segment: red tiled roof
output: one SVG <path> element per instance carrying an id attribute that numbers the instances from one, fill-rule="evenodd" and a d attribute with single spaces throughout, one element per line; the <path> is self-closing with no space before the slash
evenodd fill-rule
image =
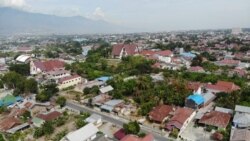
<path id="1" fill-rule="evenodd" d="M 211 84 L 207 84 L 206 87 L 208 89 L 212 89 L 223 92 L 230 92 L 235 91 L 240 89 L 240 87 L 236 85 L 232 82 L 222 81 L 218 81 L 215 85 Z"/>
<path id="2" fill-rule="evenodd" d="M 126 136 L 126 134 L 124 129 L 122 129 L 118 130 L 118 131 L 114 133 L 114 137 L 119 140 L 120 140 Z"/>
<path id="3" fill-rule="evenodd" d="M 159 51 L 155 53 L 159 55 L 162 56 L 171 56 L 173 54 L 172 51 L 168 50 L 163 50 L 165 51 Z"/>
<path id="4" fill-rule="evenodd" d="M 189 90 L 197 91 L 199 88 L 200 86 L 201 88 L 202 83 L 198 82 L 189 82 L 187 87 L 188 87 Z"/>
<path id="5" fill-rule="evenodd" d="M 139 53 L 142 55 L 147 56 L 151 56 L 155 54 L 155 52 L 150 50 L 144 50 Z"/>
<path id="6" fill-rule="evenodd" d="M 17 50 L 20 51 L 30 51 L 33 50 L 29 47 L 18 47 Z"/>
<path id="7" fill-rule="evenodd" d="M 233 72 L 241 76 L 242 76 L 246 75 L 247 71 L 245 70 L 236 68 L 236 69 L 233 70 Z"/>
<path id="8" fill-rule="evenodd" d="M 156 63 L 151 66 L 151 67 L 156 68 L 161 68 L 161 64 L 157 62 Z"/>
<path id="9" fill-rule="evenodd" d="M 144 138 L 140 138 L 134 135 L 128 135 L 124 137 L 121 141 L 153 141 L 154 139 L 153 135 L 151 134 L 146 135 Z"/>
<path id="10" fill-rule="evenodd" d="M 12 109 L 9 115 L 7 116 L 11 117 L 15 117 L 23 115 L 26 111 L 26 109 L 22 108 L 23 109 L 12 108 Z"/>
<path id="11" fill-rule="evenodd" d="M 73 76 L 68 76 L 61 78 L 60 78 L 58 83 L 63 83 L 64 81 L 71 80 L 82 76 L 76 75 L 71 75 Z"/>
<path id="12" fill-rule="evenodd" d="M 221 64 L 232 65 L 237 65 L 240 61 L 239 60 L 225 59 L 220 61 Z"/>
<path id="13" fill-rule="evenodd" d="M 179 129 L 180 129 L 188 118 L 193 114 L 194 110 L 190 108 L 178 108 L 175 112 L 175 114 L 174 115 L 166 125 L 167 130 L 168 129 L 173 129 L 168 127 L 173 127 L 173 126 Z"/>
<path id="14" fill-rule="evenodd" d="M 1 120 L 0 125 L 0 130 L 5 131 L 10 129 L 16 126 L 21 124 L 21 121 L 18 119 L 13 117 L 9 117 L 3 120 Z"/>
<path id="15" fill-rule="evenodd" d="M 51 112 L 47 114 L 41 114 L 37 115 L 37 117 L 46 121 L 51 121 L 57 118 L 61 115 L 61 113 L 57 111 L 52 111 L 54 112 Z"/>
<path id="16" fill-rule="evenodd" d="M 202 67 L 198 66 L 192 66 L 194 67 L 190 67 L 189 70 L 190 71 L 195 72 L 204 71 L 204 69 Z"/>
<path id="17" fill-rule="evenodd" d="M 30 102 L 26 102 L 24 105 L 25 107 L 29 109 L 30 108 L 31 108 L 33 104 Z"/>
<path id="18" fill-rule="evenodd" d="M 50 61 L 45 61 L 43 62 L 39 61 L 35 61 L 34 64 L 38 69 L 39 67 L 42 71 L 46 71 L 46 72 L 55 70 L 64 68 L 65 63 L 63 61 L 57 60 L 48 60 Z"/>
<path id="19" fill-rule="evenodd" d="M 115 56 L 120 55 L 120 53 L 122 50 L 123 48 L 127 53 L 129 55 L 133 55 L 139 52 L 136 52 L 137 45 L 133 44 L 116 44 L 118 45 L 114 45 L 112 51 L 112 55 L 117 55 Z"/>
<path id="20" fill-rule="evenodd" d="M 199 124 L 200 123 L 208 125 L 215 126 L 221 128 L 226 128 L 231 118 L 231 115 L 230 114 L 217 111 L 212 111 L 212 112 L 204 114 L 202 118 L 199 120 Z"/>
<path id="21" fill-rule="evenodd" d="M 169 115 L 169 113 L 173 111 L 173 106 L 165 105 L 160 105 L 156 107 L 149 113 L 149 118 L 154 121 L 158 122 L 162 122 L 164 119 L 165 118 Z"/>

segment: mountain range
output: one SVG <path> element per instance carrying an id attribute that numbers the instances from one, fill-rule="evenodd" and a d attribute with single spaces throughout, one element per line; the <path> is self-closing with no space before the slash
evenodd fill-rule
<path id="1" fill-rule="evenodd" d="M 82 34 L 105 33 L 116 33 L 127 32 L 130 30 L 127 28 L 122 27 L 104 21 L 98 20 L 98 21 L 85 18 L 80 16 L 68 17 L 63 17 L 51 15 L 37 13 L 33 13 L 5 7 L 0 7 L 0 35 L 24 34 Z"/>

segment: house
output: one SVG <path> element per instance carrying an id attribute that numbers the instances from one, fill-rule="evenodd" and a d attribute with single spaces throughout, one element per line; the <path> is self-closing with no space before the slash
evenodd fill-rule
<path id="1" fill-rule="evenodd" d="M 28 55 L 22 55 L 18 56 L 15 60 L 20 63 L 29 63 L 31 59 L 32 58 Z"/>
<path id="2" fill-rule="evenodd" d="M 109 76 L 103 76 L 95 79 L 102 82 L 105 82 L 113 78 Z"/>
<path id="3" fill-rule="evenodd" d="M 183 58 L 188 58 L 192 59 L 192 58 L 196 57 L 196 55 L 190 52 L 183 52 L 179 54 L 181 55 L 179 56 L 185 57 Z"/>
<path id="4" fill-rule="evenodd" d="M 249 128 L 250 126 L 250 107 L 243 106 L 237 105 L 236 104 L 235 110 L 235 114 L 233 120 L 233 126 L 237 128 Z"/>
<path id="5" fill-rule="evenodd" d="M 30 64 L 30 74 L 33 75 L 41 73 L 45 73 L 45 74 L 51 71 L 59 70 L 63 70 L 65 69 L 64 65 L 66 64 L 62 61 L 58 60 L 50 60 L 46 61 L 31 61 Z"/>
<path id="6" fill-rule="evenodd" d="M 168 131 L 172 131 L 175 128 L 179 130 L 179 134 L 181 134 L 192 120 L 194 118 L 195 114 L 196 114 L 194 110 L 190 108 L 177 108 L 177 110 L 173 112 L 174 114 L 173 116 L 168 122 L 165 126 L 165 130 L 166 128 Z"/>
<path id="7" fill-rule="evenodd" d="M 92 115 L 85 120 L 85 121 L 89 123 L 93 123 L 96 127 L 98 127 L 102 125 L 102 117 L 101 116 L 96 114 L 92 114 Z"/>
<path id="8" fill-rule="evenodd" d="M 111 85 L 107 85 L 109 86 L 101 87 L 99 90 L 101 94 L 103 94 L 107 93 L 113 90 L 114 89 Z"/>
<path id="9" fill-rule="evenodd" d="M 15 104 L 16 102 L 20 102 L 24 99 L 23 98 L 19 96 L 15 97 L 12 95 L 8 95 L 10 94 L 7 95 L 0 100 L 0 107 L 3 106 L 9 106 Z"/>
<path id="10" fill-rule="evenodd" d="M 92 104 L 99 107 L 105 103 L 111 100 L 112 97 L 110 95 L 106 94 L 100 94 L 96 96 L 92 99 Z"/>
<path id="11" fill-rule="evenodd" d="M 38 114 L 36 117 L 41 119 L 45 121 L 51 121 L 56 119 L 61 116 L 61 113 L 57 111 L 53 111 L 48 113 L 42 114 Z"/>
<path id="12" fill-rule="evenodd" d="M 188 96 L 187 100 L 186 98 L 185 106 L 193 109 L 197 109 L 203 105 L 205 101 L 203 96 L 199 94 L 194 94 L 189 96 Z"/>
<path id="13" fill-rule="evenodd" d="M 158 106 L 153 108 L 153 109 L 148 115 L 148 116 L 150 120 L 158 123 L 162 123 L 167 119 L 171 112 L 173 112 L 174 107 L 173 106 L 165 105 L 160 105 Z"/>
<path id="14" fill-rule="evenodd" d="M 201 89 L 201 87 L 203 84 L 199 82 L 188 82 L 187 87 L 188 89 L 194 92 L 198 90 L 200 87 Z"/>
<path id="15" fill-rule="evenodd" d="M 223 60 L 222 60 L 215 62 L 216 65 L 221 66 L 226 66 L 235 67 L 239 65 L 240 63 L 240 61 L 239 60 L 225 59 Z"/>
<path id="16" fill-rule="evenodd" d="M 133 44 L 117 44 L 113 46 L 112 50 L 112 54 L 113 58 L 116 58 L 121 59 L 122 57 L 131 56 L 137 54 L 139 54 L 139 49 L 137 45 Z"/>
<path id="17" fill-rule="evenodd" d="M 137 137 L 139 136 L 131 135 L 126 135 L 125 137 L 120 140 L 121 141 L 154 141 L 154 136 L 152 134 L 148 134 L 142 138 Z"/>
<path id="18" fill-rule="evenodd" d="M 122 128 L 120 129 L 114 133 L 114 137 L 119 140 L 120 140 L 126 136 L 125 130 Z"/>
<path id="19" fill-rule="evenodd" d="M 250 130 L 248 129 L 233 129 L 235 130 L 231 130 L 231 136 L 230 141 L 250 141 Z"/>
<path id="20" fill-rule="evenodd" d="M 174 56 L 172 51 L 168 50 L 164 50 L 162 51 L 157 51 L 155 54 L 156 57 L 157 55 L 158 60 L 162 62 L 169 63 L 171 63 L 171 58 Z"/>
<path id="21" fill-rule="evenodd" d="M 9 117 L 19 117 L 21 116 L 26 112 L 28 111 L 24 108 L 18 109 L 20 108 L 12 108 L 8 116 Z"/>
<path id="22" fill-rule="evenodd" d="M 41 127 L 45 122 L 46 121 L 40 118 L 34 117 L 34 119 L 33 117 L 31 121 L 35 127 Z"/>
<path id="23" fill-rule="evenodd" d="M 215 126 L 215 127 L 225 129 L 229 123 L 229 122 L 231 118 L 231 114 L 217 111 L 212 111 L 208 113 L 206 113 L 204 114 L 199 121 L 199 123 L 206 125 Z"/>
<path id="24" fill-rule="evenodd" d="M 27 47 L 23 46 L 24 47 L 19 47 L 15 50 L 18 52 L 27 53 L 32 52 L 32 48 L 31 47 Z"/>
<path id="25" fill-rule="evenodd" d="M 20 131 L 26 129 L 30 127 L 30 124 L 28 123 L 24 123 L 20 125 L 18 125 L 6 131 L 8 133 L 13 134 L 17 132 L 18 131 Z"/>
<path id="26" fill-rule="evenodd" d="M 115 107 L 120 105 L 123 104 L 123 100 L 115 99 L 111 100 L 106 102 L 100 107 L 102 111 L 111 112 L 112 112 Z"/>
<path id="27" fill-rule="evenodd" d="M 70 71 L 64 70 L 52 70 L 54 71 L 49 71 L 47 74 L 47 78 L 51 79 L 55 79 L 55 80 L 65 77 L 72 75 L 70 73 Z"/>
<path id="28" fill-rule="evenodd" d="M 83 78 L 81 76 L 77 75 L 73 75 L 71 76 L 67 76 L 59 79 L 58 82 L 58 87 L 60 90 L 63 89 L 67 88 L 71 86 L 76 86 L 77 84 L 81 84 L 83 82 Z"/>
<path id="29" fill-rule="evenodd" d="M 215 84 L 206 84 L 205 87 L 206 90 L 216 93 L 221 92 L 230 93 L 237 90 L 241 90 L 239 89 L 241 88 L 232 82 L 223 81 L 219 81 Z"/>
<path id="30" fill-rule="evenodd" d="M 237 68 L 236 68 L 228 73 L 232 74 L 230 75 L 236 75 L 240 77 L 243 77 L 247 75 L 247 71 L 243 69 Z"/>
<path id="31" fill-rule="evenodd" d="M 216 106 L 214 110 L 215 111 L 226 113 L 233 115 L 234 111 L 231 109 L 229 109 L 221 107 Z"/>
<path id="32" fill-rule="evenodd" d="M 193 72 L 204 73 L 205 71 L 202 67 L 198 66 L 193 66 L 188 69 L 189 72 Z"/>
<path id="33" fill-rule="evenodd" d="M 97 127 L 96 127 L 91 123 L 88 124 L 81 128 L 75 131 L 69 133 L 60 141 L 90 141 L 95 139 L 96 137 L 96 135 L 98 132 L 99 131 Z"/>
<path id="34" fill-rule="evenodd" d="M 0 121 L 0 131 L 3 131 L 4 132 L 12 128 L 21 124 L 21 120 L 18 119 L 13 117 L 9 117 L 7 118 L 6 118 Z"/>
<path id="35" fill-rule="evenodd" d="M 192 90 L 192 89 L 194 90 L 193 95 L 189 95 L 185 102 L 185 106 L 193 109 L 197 109 L 201 107 L 205 107 L 206 106 L 213 101 L 216 97 L 216 95 L 209 91 L 202 91 L 201 89 L 201 85 L 198 83 L 195 83 L 199 85 L 193 85 L 193 89 L 191 85 L 189 85 L 189 89 Z M 196 87 L 197 86 L 199 87 Z"/>

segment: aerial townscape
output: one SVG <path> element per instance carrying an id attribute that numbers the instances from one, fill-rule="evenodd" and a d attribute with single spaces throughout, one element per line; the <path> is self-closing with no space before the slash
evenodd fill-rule
<path id="1" fill-rule="evenodd" d="M 132 141 L 195 140 L 249 141 L 250 137 L 250 90 L 249 82 L 250 54 L 250 29 L 240 29 L 240 33 L 230 30 L 191 31 L 183 32 L 127 34 L 86 35 L 44 36 L 15 36 L 1 39 L 1 61 L 0 128 L 2 138 L 11 141 L 20 140 L 85 141 L 91 140 L 98 141 Z"/>
<path id="2" fill-rule="evenodd" d="M 155 1 L 147 0 L 126 1 L 116 0 L 103 1 L 77 0 L 72 1 L 60 0 L 0 0 L 0 141 L 250 141 L 250 1 L 244 0 L 234 1 L 230 0 L 187 0 L 159 0 Z M 89 12 L 94 8 L 94 12 Z"/>

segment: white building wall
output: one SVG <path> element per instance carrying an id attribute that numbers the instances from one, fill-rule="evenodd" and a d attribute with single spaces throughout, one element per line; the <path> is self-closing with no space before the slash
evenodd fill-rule
<path id="1" fill-rule="evenodd" d="M 58 87 L 60 90 L 71 86 L 74 86 L 83 82 L 83 79 L 80 77 L 78 77 L 73 79 L 67 80 L 58 85 Z"/>

